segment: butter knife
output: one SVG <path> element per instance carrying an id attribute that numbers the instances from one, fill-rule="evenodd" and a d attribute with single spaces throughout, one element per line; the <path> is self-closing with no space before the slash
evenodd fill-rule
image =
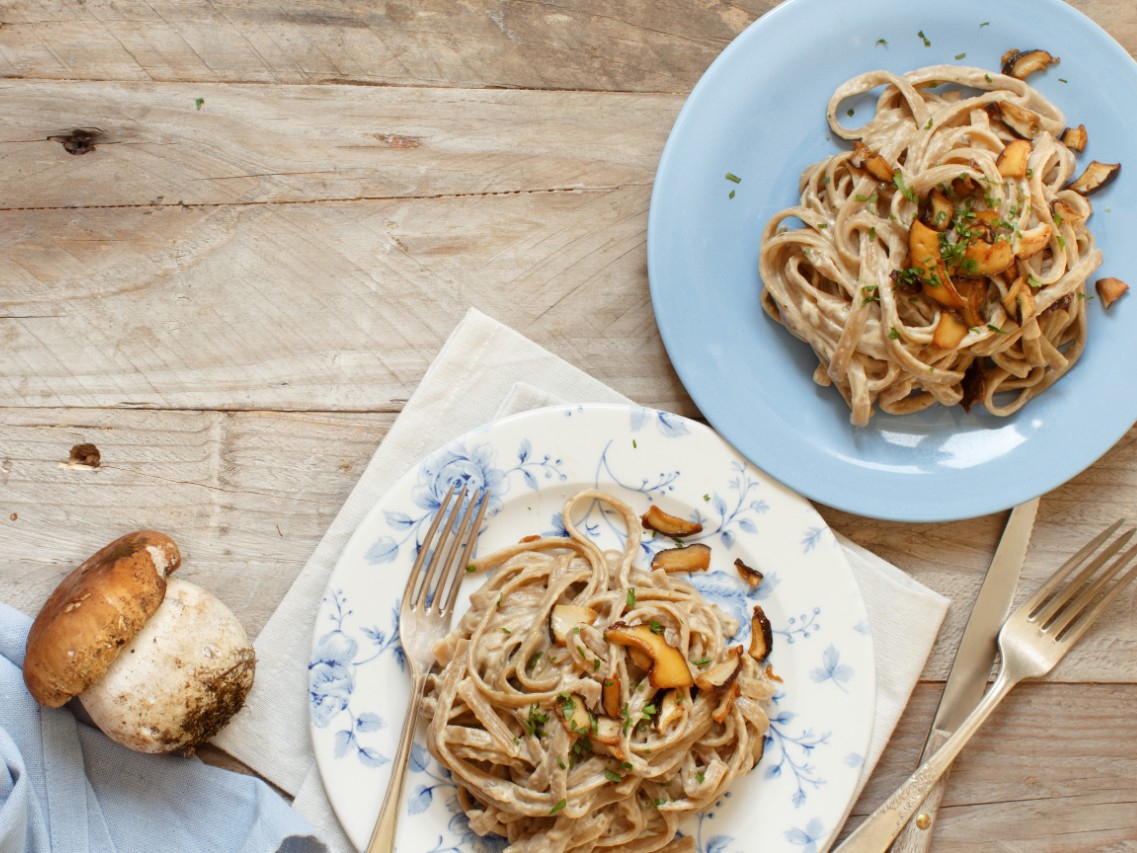
<path id="1" fill-rule="evenodd" d="M 1029 543 L 1039 503 L 1039 497 L 1013 507 L 973 608 L 958 648 L 920 760 L 922 762 L 937 750 L 974 708 L 983 694 L 997 651 L 997 636 L 1011 605 Z M 893 853 L 923 853 L 930 846 L 937 812 L 942 799 L 947 771 L 924 799 L 922 807 L 901 831 L 891 849 Z"/>

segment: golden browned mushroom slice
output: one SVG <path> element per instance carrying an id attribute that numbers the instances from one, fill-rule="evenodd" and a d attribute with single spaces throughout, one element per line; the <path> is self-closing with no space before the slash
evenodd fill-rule
<path id="1" fill-rule="evenodd" d="M 1040 48 L 1021 51 L 1013 51 L 1003 55 L 1002 73 L 1023 80 L 1031 74 L 1044 70 L 1051 65 L 1059 63 L 1061 59 Z"/>
<path id="2" fill-rule="evenodd" d="M 1088 134 L 1084 124 L 1080 124 L 1077 128 L 1066 127 L 1059 140 L 1069 148 L 1080 153 L 1084 150 L 1088 141 Z"/>
<path id="3" fill-rule="evenodd" d="M 1000 175 L 1007 178 L 1022 178 L 1026 176 L 1028 167 L 1028 159 L 1032 149 L 1031 141 L 1018 139 L 1010 142 L 999 154 L 996 160 L 996 166 Z"/>
<path id="4" fill-rule="evenodd" d="M 1055 223 L 1070 222 L 1084 222 L 1087 215 L 1064 200 L 1059 199 L 1054 201 L 1051 206 L 1053 217 Z"/>
<path id="5" fill-rule="evenodd" d="M 1026 259 L 1034 256 L 1044 249 L 1049 243 L 1053 230 L 1049 224 L 1041 222 L 1038 226 L 1021 232 L 1017 237 L 1014 253 L 1017 258 Z"/>
<path id="6" fill-rule="evenodd" d="M 1069 184 L 1067 188 L 1077 192 L 1082 195 L 1087 196 L 1103 188 L 1117 178 L 1121 168 L 1120 163 L 1112 164 L 1101 163 L 1095 160 L 1090 162 L 1080 176 Z"/>
<path id="7" fill-rule="evenodd" d="M 556 707 L 557 713 L 565 729 L 571 735 L 579 735 L 590 736 L 594 733 L 595 723 L 595 718 L 589 711 L 584 699 L 578 694 L 561 694 L 556 701 Z"/>
<path id="8" fill-rule="evenodd" d="M 764 661 L 772 649 L 773 641 L 772 627 L 761 606 L 755 605 L 751 622 L 752 635 L 748 654 L 757 661 Z"/>
<path id="9" fill-rule="evenodd" d="M 703 531 L 701 523 L 686 520 L 663 511 L 656 505 L 652 505 L 647 512 L 641 516 L 641 522 L 644 528 L 656 531 L 665 535 L 675 537 L 681 537 L 690 535 Z"/>
<path id="10" fill-rule="evenodd" d="M 758 587 L 764 578 L 763 574 L 757 570 L 752 568 L 743 562 L 739 557 L 734 560 L 734 565 L 740 576 L 748 585 L 754 588 Z"/>
<path id="11" fill-rule="evenodd" d="M 1031 139 L 1038 133 L 1040 125 L 1040 117 L 1032 111 L 1006 101 L 997 103 L 998 116 L 1011 131 L 1023 139 Z"/>
<path id="12" fill-rule="evenodd" d="M 591 736 L 592 740 L 611 746 L 615 745 L 620 743 L 622 731 L 622 722 L 616 718 L 605 716 L 595 717 L 595 723 Z"/>
<path id="13" fill-rule="evenodd" d="M 871 149 L 859 140 L 854 142 L 854 150 L 852 159 L 853 165 L 862 168 L 879 181 L 887 183 L 892 183 L 894 176 L 894 171 L 883 156 Z"/>
<path id="14" fill-rule="evenodd" d="M 1114 277 L 1101 278 L 1095 283 L 1095 287 L 1103 302 L 1104 307 L 1108 308 L 1115 301 L 1128 291 L 1129 287 L 1124 281 Z"/>
<path id="15" fill-rule="evenodd" d="M 950 227 L 955 211 L 955 206 L 940 189 L 933 189 L 929 194 L 922 210 L 921 221 L 929 227 L 938 232 L 943 232 Z"/>
<path id="16" fill-rule="evenodd" d="M 732 684 L 741 670 L 743 647 L 739 645 L 728 650 L 726 658 L 703 672 L 695 678 L 695 683 L 701 690 L 723 690 Z"/>
<path id="17" fill-rule="evenodd" d="M 999 274 L 1010 268 L 1015 263 L 1015 255 L 1012 245 L 1004 240 L 997 240 L 993 243 L 977 240 L 967 246 L 960 261 L 959 267 L 956 271 L 959 275 L 968 278 L 983 278 Z"/>
<path id="18" fill-rule="evenodd" d="M 654 555 L 650 565 L 653 570 L 661 570 L 665 572 L 680 572 L 705 571 L 710 567 L 711 548 L 703 543 L 696 543 L 686 546 L 661 550 Z"/>
<path id="19" fill-rule="evenodd" d="M 663 633 L 663 627 L 655 623 L 630 626 L 618 621 L 605 630 L 605 636 L 609 642 L 637 649 L 651 658 L 652 662 L 648 675 L 651 684 L 658 688 L 685 687 L 695 683 L 684 655 L 678 649 L 668 643 Z"/>
<path id="20" fill-rule="evenodd" d="M 942 349 L 955 349 L 968 333 L 968 327 L 950 311 L 942 311 L 932 337 L 933 345 Z"/>
<path id="21" fill-rule="evenodd" d="M 654 663 L 653 659 L 648 655 L 639 649 L 634 647 L 628 647 L 628 654 L 632 662 L 638 667 L 646 672 L 650 671 Z"/>
<path id="22" fill-rule="evenodd" d="M 656 728 L 659 733 L 663 733 L 683 715 L 683 694 L 678 690 L 670 690 L 665 693 L 660 705 L 660 710 L 656 720 Z"/>
<path id="23" fill-rule="evenodd" d="M 712 714 L 712 718 L 716 723 L 723 724 L 732 707 L 735 699 L 740 695 L 740 687 L 736 680 L 730 685 L 719 706 Z"/>
<path id="24" fill-rule="evenodd" d="M 601 704 L 605 714 L 614 717 L 619 715 L 621 707 L 621 693 L 620 680 L 618 674 L 614 673 L 612 675 L 605 678 L 602 683 Z"/>
<path id="25" fill-rule="evenodd" d="M 591 608 L 582 606 L 563 604 L 557 604 L 550 610 L 549 621 L 550 631 L 555 643 L 562 646 L 566 644 L 568 636 L 575 628 L 583 624 L 593 625 L 598 613 Z"/>
<path id="26" fill-rule="evenodd" d="M 1003 306 L 1009 315 L 1022 325 L 1037 313 L 1036 302 L 1033 291 L 1025 277 L 1019 276 L 1015 280 L 1003 300 Z"/>
<path id="27" fill-rule="evenodd" d="M 942 257 L 939 244 L 939 233 L 917 220 L 912 223 L 909 233 L 909 264 L 917 270 L 924 294 L 937 303 L 950 308 L 963 308 L 966 303 L 954 286 Z"/>

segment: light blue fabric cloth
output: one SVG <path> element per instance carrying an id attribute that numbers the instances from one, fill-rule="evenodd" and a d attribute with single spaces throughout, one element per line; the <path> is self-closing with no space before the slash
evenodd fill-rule
<path id="1" fill-rule="evenodd" d="M 98 730 L 79 722 L 67 708 L 51 709 L 40 706 L 25 689 L 21 670 L 31 618 L 0 602 L 0 853 L 206 853 L 322 853 L 326 850 L 309 824 L 261 780 L 178 756 L 153 756 L 133 752 L 109 740 Z"/>

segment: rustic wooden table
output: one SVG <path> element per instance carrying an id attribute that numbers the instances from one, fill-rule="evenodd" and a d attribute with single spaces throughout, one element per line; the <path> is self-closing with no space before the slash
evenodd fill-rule
<path id="1" fill-rule="evenodd" d="M 1 0 L 0 22 L 0 598 L 30 613 L 77 562 L 122 531 L 144 526 L 169 531 L 184 547 L 187 576 L 220 593 L 255 636 L 275 608 L 446 336 L 472 304 L 642 403 L 699 416 L 670 365 L 654 324 L 645 271 L 645 232 L 654 168 L 675 116 L 700 74 L 729 41 L 774 4 L 765 0 L 660 0 L 654 3 L 397 0 L 115 3 L 102 0 Z M 1046 682 L 1019 687 L 958 761 L 946 794 L 935 851 L 1137 850 L 1137 630 L 1131 593 Z M 875 807 L 913 767 L 971 603 L 1000 534 L 1005 513 L 943 525 L 886 523 L 819 507 L 830 525 L 952 598 L 953 607 L 910 705 L 849 825 Z M 1043 499 L 1023 586 L 1031 587 L 1087 536 L 1122 514 L 1137 515 L 1137 429 L 1132 429 L 1101 461 Z M 1075 0 L 1079 7 L 1137 55 L 1137 7 L 1129 0 Z M 85 442 L 99 447 L 100 467 L 68 464 L 70 448 Z"/>

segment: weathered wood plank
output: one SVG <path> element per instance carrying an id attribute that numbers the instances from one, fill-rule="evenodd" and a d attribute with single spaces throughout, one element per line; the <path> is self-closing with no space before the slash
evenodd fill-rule
<path id="1" fill-rule="evenodd" d="M 393 419 L 392 415 L 110 411 L 49 411 L 0 409 L 0 416 L 0 600 L 33 615 L 61 578 L 98 548 L 131 529 L 152 528 L 168 533 L 178 542 L 184 557 L 183 576 L 212 590 L 232 608 L 253 637 L 260 631 L 347 497 Z M 99 469 L 67 465 L 71 446 L 93 442 L 102 453 Z"/>
<path id="2" fill-rule="evenodd" d="M 0 409 L 0 554 L 0 588 L 9 602 L 33 612 L 67 570 L 128 528 L 156 527 L 175 537 L 186 551 L 186 575 L 218 591 L 255 634 L 305 563 L 393 420 L 393 414 L 368 414 L 30 409 Z M 924 675 L 930 679 L 944 679 L 1002 524 L 1001 516 L 944 525 L 903 525 L 828 513 L 835 528 L 872 549 L 955 601 Z M 1137 428 L 1097 466 L 1044 499 L 1020 593 L 1021 598 L 1095 530 L 1124 510 L 1105 500 L 1095 504 L 1085 499 L 1109 478 L 1122 495 L 1137 490 Z M 1132 618 L 1136 591 L 1130 591 L 1061 665 L 1054 680 L 1137 682 L 1137 626 Z M 71 445 L 90 442 L 101 448 L 102 466 L 92 471 L 65 465 Z M 1089 514 L 1074 510 L 1083 503 L 1095 506 Z"/>
<path id="3" fill-rule="evenodd" d="M 185 3 L 169 0 L 139 4 L 89 0 L 8 0 L 0 10 L 0 76 L 28 78 L 293 83 L 349 82 L 388 85 L 687 92 L 714 57 L 753 20 L 775 4 L 769 0 L 735 1 L 672 0 L 648 3 L 573 0 L 554 4 L 513 0 L 405 0 L 350 4 L 341 0 L 253 0 L 237 3 Z"/>
<path id="4" fill-rule="evenodd" d="M 0 81 L 5 118 L 0 144 L 0 209 L 109 206 L 243 205 L 265 203 L 482 195 L 651 185 L 664 142 L 684 99 L 680 96 L 387 88 L 348 86 L 274 86 Z M 620 115 L 619 128 L 612 128 L 612 115 Z"/>
<path id="5" fill-rule="evenodd" d="M 7 281 L 0 291 L 0 403 L 40 406 L 393 410 L 410 394 L 446 336 L 471 304 L 488 312 L 642 402 L 692 409 L 668 362 L 651 313 L 644 257 L 648 187 L 631 187 L 592 192 L 543 193 L 445 200 L 425 199 L 273 206 L 0 211 L 0 265 Z"/>
<path id="6" fill-rule="evenodd" d="M 0 76 L 44 79 L 294 83 L 346 82 L 403 86 L 488 87 L 601 91 L 688 92 L 718 53 L 749 24 L 777 4 L 771 0 L 734 1 L 671 0 L 643 4 L 573 0 L 554 4 L 513 0 L 422 0 L 365 4 L 328 0 L 317 4 L 299 0 L 255 0 L 239 3 L 182 3 L 172 0 L 135 4 L 57 0 L 8 0 L 0 13 Z M 1137 53 L 1137 8 L 1127 0 L 1075 0 L 1071 4 L 1107 29 L 1131 53 Z"/>
<path id="7" fill-rule="evenodd" d="M 1024 853 L 1083 853 L 1087 851 L 1132 851 L 1137 849 L 1137 717 L 1131 711 L 1137 699 L 1137 685 L 1063 685 L 1026 683 L 1015 689 L 960 755 L 950 774 L 932 848 L 937 853 L 972 853 L 979 850 Z M 846 829 L 846 835 L 899 785 L 914 768 L 942 688 L 925 684 L 917 689 L 889 745 L 857 804 Z"/>

